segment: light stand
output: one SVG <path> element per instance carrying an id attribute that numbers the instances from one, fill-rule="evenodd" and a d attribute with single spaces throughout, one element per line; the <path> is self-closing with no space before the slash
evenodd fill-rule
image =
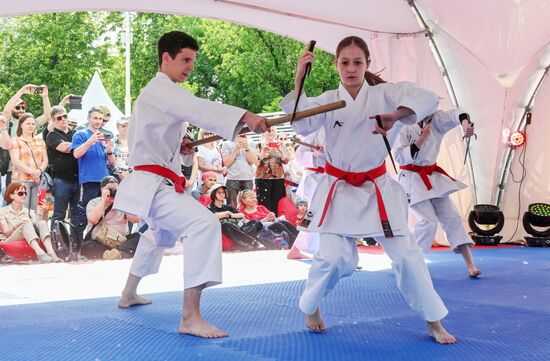
<path id="1" fill-rule="evenodd" d="M 504 215 L 497 206 L 485 204 L 474 205 L 474 210 L 470 212 L 468 219 L 468 223 L 472 231 L 471 235 L 476 245 L 497 246 L 502 238 L 502 236 L 496 234 L 501 231 L 504 225 Z M 481 224 L 485 227 L 480 227 Z"/>
<path id="2" fill-rule="evenodd" d="M 550 247 L 550 205 L 543 203 L 534 203 L 529 205 L 527 212 L 524 213 L 523 218 L 523 225 L 526 232 L 533 237 L 526 236 L 525 238 L 528 246 L 535 247 Z M 546 227 L 546 229 L 541 231 L 533 227 Z"/>

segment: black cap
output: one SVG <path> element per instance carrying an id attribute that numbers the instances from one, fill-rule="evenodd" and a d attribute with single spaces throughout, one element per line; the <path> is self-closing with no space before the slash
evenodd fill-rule
<path id="1" fill-rule="evenodd" d="M 118 180 L 113 176 L 107 176 L 103 178 L 100 183 L 101 187 L 105 187 L 106 185 L 110 183 L 114 183 L 118 184 Z"/>

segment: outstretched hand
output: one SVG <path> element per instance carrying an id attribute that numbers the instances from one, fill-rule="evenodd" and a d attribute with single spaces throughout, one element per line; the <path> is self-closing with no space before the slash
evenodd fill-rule
<path id="1" fill-rule="evenodd" d="M 380 134 L 385 136 L 387 133 L 387 131 L 391 129 L 395 123 L 397 119 L 396 120 L 393 114 L 379 114 L 381 115 L 370 116 L 370 119 L 375 119 L 380 116 L 382 128 L 379 126 L 378 121 L 375 121 L 375 128 L 372 133 L 375 134 Z"/>
<path id="2" fill-rule="evenodd" d="M 475 131 L 474 126 L 474 124 L 467 121 L 463 121 L 464 137 L 468 138 L 474 135 Z"/>
<path id="3" fill-rule="evenodd" d="M 266 118 L 253 113 L 247 111 L 242 117 L 241 120 L 243 122 L 247 125 L 250 130 L 256 133 L 264 133 L 268 128 L 267 124 L 267 120 Z"/>
<path id="4" fill-rule="evenodd" d="M 181 144 L 180 147 L 180 153 L 185 155 L 189 155 L 194 153 L 195 151 L 194 147 L 191 146 L 191 140 L 187 139 L 183 139 Z"/>

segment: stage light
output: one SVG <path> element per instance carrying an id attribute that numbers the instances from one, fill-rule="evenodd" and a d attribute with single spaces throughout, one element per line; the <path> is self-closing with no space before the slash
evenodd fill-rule
<path id="1" fill-rule="evenodd" d="M 528 206 L 528 210 L 523 214 L 523 225 L 526 232 L 532 236 L 532 237 L 525 236 L 528 246 L 541 246 L 550 247 L 550 205 L 543 203 L 533 203 Z M 538 228 L 546 227 L 546 230 L 538 230 L 533 227 L 540 227 Z"/>
<path id="2" fill-rule="evenodd" d="M 494 246 L 498 245 L 503 236 L 496 234 L 501 231 L 504 225 L 504 215 L 497 206 L 485 204 L 474 205 L 474 210 L 470 212 L 468 219 L 468 223 L 472 231 L 472 238 L 476 245 L 490 245 Z"/>
<path id="3" fill-rule="evenodd" d="M 502 131 L 502 142 L 505 144 L 509 144 L 510 136 L 511 132 L 509 128 L 504 128 Z"/>
<path id="4" fill-rule="evenodd" d="M 510 136 L 510 145 L 513 147 L 519 147 L 524 145 L 526 141 L 525 133 L 521 131 L 517 130 L 519 131 L 514 131 Z"/>

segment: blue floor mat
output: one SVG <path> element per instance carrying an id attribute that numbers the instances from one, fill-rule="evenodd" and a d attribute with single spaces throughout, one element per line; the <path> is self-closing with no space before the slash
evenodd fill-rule
<path id="1" fill-rule="evenodd" d="M 154 301 L 153 305 L 123 310 L 115 308 L 117 298 L 107 298 L 0 307 L 0 360 L 90 360 L 95 361 L 118 360 L 243 360 L 319 361 L 340 360 L 546 360 L 550 359 L 550 343 L 545 339 L 550 321 L 550 250 L 531 248 L 500 248 L 475 250 L 475 261 L 484 273 L 480 279 L 471 279 L 467 276 L 461 257 L 449 252 L 434 252 L 427 256 L 434 284 L 450 311 L 444 325 L 458 337 L 458 343 L 452 346 L 441 346 L 431 340 L 422 321 L 406 305 L 396 287 L 391 271 L 370 272 L 360 271 L 341 281 L 336 289 L 327 297 L 322 306 L 324 317 L 330 329 L 324 334 L 312 334 L 304 330 L 303 316 L 296 306 L 305 281 L 298 281 L 205 290 L 203 297 L 203 317 L 230 333 L 232 337 L 215 340 L 205 340 L 177 334 L 176 330 L 181 311 L 181 291 L 149 295 Z"/>

